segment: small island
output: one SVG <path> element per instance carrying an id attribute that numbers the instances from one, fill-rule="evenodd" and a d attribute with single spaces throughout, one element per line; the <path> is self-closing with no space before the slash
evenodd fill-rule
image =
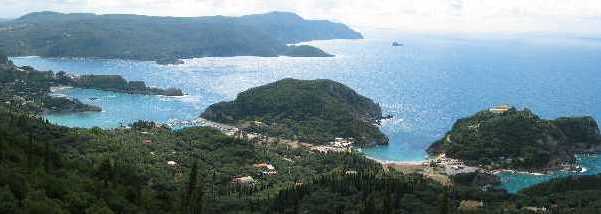
<path id="1" fill-rule="evenodd" d="M 393 42 L 392 45 L 394 47 L 398 47 L 405 46 L 401 43 L 397 42 Z"/>
<path id="2" fill-rule="evenodd" d="M 350 139 L 356 146 L 366 146 L 388 144 L 388 139 L 379 129 L 377 125 L 382 118 L 381 107 L 370 99 L 360 95 L 350 88 L 340 83 L 330 80 L 308 80 L 284 79 L 279 81 L 262 86 L 250 89 L 239 94 L 235 100 L 230 102 L 221 102 L 210 106 L 201 116 L 206 119 L 239 127 L 243 130 L 264 134 L 269 136 L 301 141 L 316 144 L 324 144 L 342 138 Z"/>
<path id="3" fill-rule="evenodd" d="M 568 117 L 551 120 L 542 119 L 528 109 L 519 110 L 509 106 L 501 106 L 480 112 L 470 117 L 458 120 L 447 134 L 442 139 L 435 142 L 428 150 L 429 155 L 438 155 L 443 154 L 450 158 L 463 160 L 469 166 L 479 166 L 490 169 L 506 169 L 530 171 L 542 171 L 562 169 L 575 169 L 575 155 L 583 153 L 595 153 L 601 151 L 601 135 L 596 121 L 591 117 Z"/>

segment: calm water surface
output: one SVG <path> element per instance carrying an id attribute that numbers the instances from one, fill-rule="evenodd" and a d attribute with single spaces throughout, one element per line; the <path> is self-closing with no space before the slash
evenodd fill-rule
<path id="1" fill-rule="evenodd" d="M 48 116 L 49 121 L 73 127 L 98 127 L 109 128 L 139 120 L 150 120 L 162 122 L 173 120 L 188 120 L 197 117 L 207 106 L 218 101 L 231 100 L 241 91 L 288 77 L 303 79 L 327 78 L 339 81 L 381 104 L 385 113 L 393 115 L 394 119 L 384 122 L 382 129 L 391 139 L 390 145 L 363 150 L 367 155 L 385 160 L 398 161 L 417 161 L 425 159 L 425 149 L 430 143 L 444 135 L 456 120 L 497 104 L 507 103 L 520 107 L 527 107 L 546 118 L 565 116 L 590 115 L 601 119 L 601 42 L 597 40 L 554 38 L 539 36 L 530 37 L 508 36 L 493 39 L 457 36 L 367 33 L 368 39 L 352 41 L 345 40 L 323 41 L 311 43 L 337 56 L 333 58 L 292 58 L 286 57 L 270 58 L 250 57 L 187 59 L 185 65 L 163 66 L 150 62 L 90 59 L 23 57 L 13 59 L 17 65 L 30 65 L 41 70 L 62 70 L 76 74 L 119 74 L 130 80 L 142 80 L 153 86 L 182 88 L 189 95 L 182 98 L 131 95 L 80 89 L 64 89 L 57 92 L 80 99 L 84 102 L 100 106 L 105 110 L 100 113 L 92 113 Z M 516 190 L 548 178 L 544 176 L 512 175 L 501 176 L 509 189 Z M 582 164 L 588 164 L 589 173 L 600 173 L 598 158 L 590 158 Z M 391 47 L 392 40 L 404 43 L 404 47 Z"/>

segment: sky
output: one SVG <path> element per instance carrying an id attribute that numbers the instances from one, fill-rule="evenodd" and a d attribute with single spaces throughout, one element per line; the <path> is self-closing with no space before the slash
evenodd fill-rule
<path id="1" fill-rule="evenodd" d="M 197 16 L 220 15 L 236 16 L 274 11 L 284 11 L 295 12 L 308 19 L 327 19 L 345 23 L 357 28 L 378 28 L 395 29 L 400 31 L 423 32 L 557 32 L 592 34 L 596 35 L 601 34 L 601 0 L 0 0 L 0 17 L 13 18 L 31 12 L 48 10 L 62 12 L 90 12 L 103 14 L 112 13 L 122 13 L 167 16 Z"/>

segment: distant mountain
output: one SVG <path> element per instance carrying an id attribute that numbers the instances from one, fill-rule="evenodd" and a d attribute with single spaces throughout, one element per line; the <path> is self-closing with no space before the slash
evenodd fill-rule
<path id="1" fill-rule="evenodd" d="M 314 40 L 349 39 L 360 39 L 364 38 L 361 34 L 352 30 L 347 26 L 343 24 L 330 22 L 325 20 L 306 20 L 294 13 L 282 12 L 271 12 L 271 13 L 255 15 L 250 15 L 241 17 L 240 20 L 243 24 L 252 26 L 265 32 L 269 32 L 274 38 L 282 42 L 290 44 Z"/>
<path id="2" fill-rule="evenodd" d="M 182 18 L 174 17 L 158 17 L 135 15 L 99 15 L 83 13 L 66 14 L 51 12 L 39 12 L 29 14 L 14 20 L 0 23 L 0 49 L 4 49 L 11 56 L 35 55 L 49 57 L 84 57 L 117 58 L 144 60 L 158 60 L 178 58 L 243 56 L 264 56 L 269 57 L 285 55 L 322 57 L 330 55 L 316 48 L 304 48 L 300 49 L 296 46 L 289 46 L 286 44 L 315 40 L 336 39 L 361 39 L 362 35 L 342 24 L 319 20 L 306 20 L 293 13 L 276 12 L 264 14 L 238 17 L 227 17 L 221 16 Z"/>
<path id="3" fill-rule="evenodd" d="M 213 121 L 239 126 L 252 132 L 264 133 L 268 136 L 281 137 L 288 139 L 295 139 L 312 143 L 324 143 L 332 141 L 337 137 L 346 138 L 354 138 L 356 143 L 361 146 L 367 145 L 388 144 L 388 139 L 375 125 L 383 118 L 380 106 L 368 98 L 360 95 L 350 88 L 340 83 L 330 80 L 306 80 L 284 79 L 273 83 L 250 89 L 239 94 L 233 102 L 223 102 L 212 105 L 200 116 Z"/>

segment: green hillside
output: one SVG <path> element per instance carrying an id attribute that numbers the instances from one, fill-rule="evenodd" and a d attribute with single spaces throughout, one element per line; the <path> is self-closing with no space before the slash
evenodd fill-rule
<path id="1" fill-rule="evenodd" d="M 507 111 L 498 113 L 487 110 L 466 118 L 458 120 L 444 138 L 434 143 L 427 151 L 431 154 L 437 154 L 444 153 L 450 157 L 464 160 L 471 165 L 482 165 L 492 168 L 503 168 L 531 170 L 561 169 L 563 164 L 569 164 L 575 161 L 574 155 L 581 153 L 591 153 L 601 151 L 601 135 L 596 121 L 590 117 L 561 118 L 554 120 L 548 120 L 542 119 L 527 109 L 521 110 L 512 108 Z"/>
<path id="2" fill-rule="evenodd" d="M 274 136 L 316 143 L 324 143 L 332 141 L 337 137 L 342 138 L 354 138 L 359 145 L 365 145 L 388 144 L 388 138 L 382 134 L 376 125 L 382 117 L 381 107 L 369 99 L 360 95 L 348 87 L 340 83 L 329 80 L 306 80 L 284 79 L 279 81 L 241 92 L 233 102 L 223 102 L 212 105 L 203 113 L 201 117 L 218 122 L 240 126 L 249 130 L 267 134 L 269 136 Z"/>
<path id="3" fill-rule="evenodd" d="M 39 12 L 26 15 L 18 19 L 0 23 L 0 49 L 5 49 L 10 56 L 24 56 L 35 55 L 47 57 L 84 57 L 117 58 L 143 60 L 157 60 L 163 62 L 173 61 L 174 58 L 247 56 L 264 56 L 268 57 L 284 55 L 324 57 L 329 55 L 318 49 L 313 50 L 301 49 L 287 46 L 287 44 L 306 41 L 328 39 L 360 39 L 361 35 L 344 25 L 327 21 L 304 20 L 296 14 L 279 12 L 241 17 L 225 17 L 221 16 L 184 18 L 128 15 L 63 14 L 52 12 Z"/>

